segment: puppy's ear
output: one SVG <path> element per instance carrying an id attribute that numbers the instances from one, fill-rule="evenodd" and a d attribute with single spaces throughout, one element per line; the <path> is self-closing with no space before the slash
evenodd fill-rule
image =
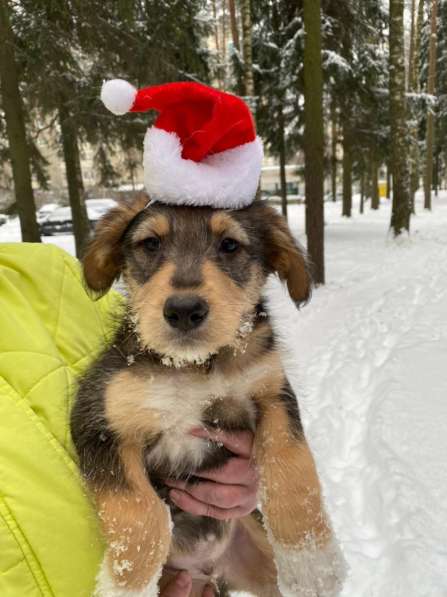
<path id="1" fill-rule="evenodd" d="M 102 293 L 108 290 L 121 271 L 123 260 L 121 245 L 122 236 L 132 219 L 148 205 L 149 198 L 143 192 L 131 201 L 123 201 L 116 207 L 107 212 L 100 220 L 96 226 L 94 235 L 87 248 L 83 260 L 84 277 L 88 287 L 92 290 Z"/>
<path id="2" fill-rule="evenodd" d="M 312 282 L 304 250 L 293 237 L 284 218 L 277 213 L 273 208 L 266 208 L 268 220 L 268 229 L 266 250 L 268 263 L 272 271 L 276 272 L 279 276 L 281 280 L 286 282 L 289 294 L 297 306 L 307 302 L 310 298 L 312 287 Z"/>

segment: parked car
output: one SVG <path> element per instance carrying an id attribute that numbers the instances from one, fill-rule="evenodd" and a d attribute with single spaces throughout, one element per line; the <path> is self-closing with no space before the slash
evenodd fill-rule
<path id="1" fill-rule="evenodd" d="M 43 222 L 53 211 L 59 207 L 60 206 L 56 203 L 49 203 L 44 205 L 37 211 L 36 215 L 37 221 L 39 224 Z"/>
<path id="2" fill-rule="evenodd" d="M 72 216 L 70 207 L 58 207 L 46 216 L 44 220 L 39 223 L 40 234 L 44 236 L 51 236 L 55 234 L 68 234 L 72 233 Z"/>
<path id="3" fill-rule="evenodd" d="M 87 209 L 89 220 L 95 225 L 98 220 L 109 210 L 117 205 L 117 203 L 115 200 L 108 198 L 103 198 L 99 199 L 88 199 L 86 202 Z"/>
<path id="4" fill-rule="evenodd" d="M 44 236 L 50 236 L 58 234 L 69 234 L 73 233 L 72 214 L 70 207 L 59 207 L 50 213 L 45 220 L 40 223 L 40 233 Z M 92 230 L 98 221 L 108 210 L 118 204 L 112 199 L 91 199 L 86 201 L 87 211 Z"/>

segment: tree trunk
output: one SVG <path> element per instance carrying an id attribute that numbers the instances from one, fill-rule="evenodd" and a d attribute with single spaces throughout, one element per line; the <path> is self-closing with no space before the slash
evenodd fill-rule
<path id="1" fill-rule="evenodd" d="M 391 226 L 396 237 L 404 231 L 409 231 L 410 225 L 410 186 L 408 162 L 408 141 L 406 119 L 405 83 L 404 44 L 404 30 L 403 26 L 404 0 L 390 0 L 390 108 L 391 130 L 391 143 L 393 182 L 393 199 L 391 221 Z"/>
<path id="2" fill-rule="evenodd" d="M 416 7 L 416 0 L 411 0 L 411 15 L 410 38 L 409 58 L 408 69 L 408 74 L 407 91 L 412 91 L 413 90 L 412 86 L 413 82 L 412 80 L 413 76 L 413 65 L 415 57 L 415 53 L 416 21 L 415 15 Z"/>
<path id="3" fill-rule="evenodd" d="M 344 117 L 342 125 L 343 127 L 343 158 L 342 162 L 343 170 L 343 187 L 342 192 L 343 196 L 342 215 L 347 217 L 351 217 L 352 205 L 352 149 L 351 144 L 352 140 L 351 131 L 351 127 L 349 119 Z"/>
<path id="4" fill-rule="evenodd" d="M 15 196 L 20 223 L 22 240 L 26 242 L 41 242 L 37 221 L 31 175 L 29 148 L 27 143 L 22 99 L 20 95 L 18 69 L 15 57 L 15 44 L 12 30 L 10 24 L 8 3 L 3 0 L 0 5 L 0 78 L 2 97 L 2 106 L 4 111 L 14 184 Z"/>
<path id="5" fill-rule="evenodd" d="M 379 191 L 378 184 L 378 167 L 377 160 L 376 156 L 374 152 L 372 152 L 371 159 L 371 186 L 372 190 L 371 199 L 371 209 L 375 210 L 379 209 L 380 203 Z"/>
<path id="6" fill-rule="evenodd" d="M 239 33 L 236 14 L 235 0 L 228 0 L 228 4 L 230 16 L 230 20 L 232 37 L 233 44 L 236 49 L 239 53 L 240 49 Z"/>
<path id="7" fill-rule="evenodd" d="M 321 11 L 320 0 L 304 0 L 304 22 L 305 34 L 304 67 L 305 128 L 304 135 L 305 164 L 306 206 L 306 226 L 309 254 L 313 268 L 314 280 L 316 284 L 324 284 L 325 280 L 324 253 L 324 204 L 323 200 L 324 162 L 324 136 L 322 99 L 323 85 L 321 54 Z"/>
<path id="8" fill-rule="evenodd" d="M 214 24 L 214 28 L 215 44 L 217 53 L 220 58 L 220 52 L 219 33 L 218 26 L 217 11 L 216 0 L 212 0 L 213 16 Z"/>
<path id="9" fill-rule="evenodd" d="M 280 135 L 279 142 L 279 152 L 280 174 L 281 205 L 282 212 L 283 216 L 287 218 L 287 196 L 286 165 L 286 158 L 285 135 L 284 119 L 282 106 L 281 105 L 278 116 L 279 134 Z"/>
<path id="10" fill-rule="evenodd" d="M 227 32 L 226 23 L 227 25 L 226 4 L 224 0 L 222 2 L 222 52 L 223 78 L 223 90 L 227 90 Z"/>
<path id="11" fill-rule="evenodd" d="M 73 229 L 75 239 L 76 255 L 81 257 L 91 232 L 83 191 L 82 179 L 80 175 L 80 162 L 76 131 L 67 106 L 62 100 L 59 104 L 59 121 L 61 130 L 63 150 L 66 172 L 68 192 L 72 215 Z"/>
<path id="12" fill-rule="evenodd" d="M 392 176 L 391 169 L 389 163 L 387 163 L 386 168 L 386 196 L 389 200 L 391 198 Z"/>
<path id="13" fill-rule="evenodd" d="M 414 53 L 412 61 L 412 68 L 409 74 L 410 83 L 408 88 L 411 92 L 416 93 L 420 91 L 419 77 L 420 65 L 420 54 L 422 29 L 424 14 L 424 6 L 425 0 L 419 0 L 414 33 Z M 411 140 L 410 161 L 411 178 L 410 179 L 410 194 L 411 210 L 414 215 L 415 211 L 415 194 L 419 187 L 420 169 L 420 153 L 418 141 L 418 128 L 416 115 L 414 115 L 412 120 L 416 123 L 412 127 L 410 133 Z"/>
<path id="14" fill-rule="evenodd" d="M 241 0 L 242 23 L 243 37 L 244 78 L 245 94 L 249 101 L 253 104 L 255 92 L 254 91 L 254 84 L 252 58 L 252 31 L 251 8 L 250 0 Z M 254 109 L 253 105 L 250 107 Z"/>
<path id="15" fill-rule="evenodd" d="M 428 110 L 427 119 L 426 146 L 426 158 L 424 184 L 424 209 L 431 209 L 431 196 L 433 173 L 433 159 L 434 137 L 434 107 L 429 106 Z M 437 35 L 437 0 L 431 0 L 431 16 L 430 33 L 429 56 L 429 65 L 427 85 L 427 93 L 431 96 L 435 94 L 436 71 Z"/>
<path id="16" fill-rule="evenodd" d="M 335 96 L 333 95 L 331 99 L 330 106 L 331 130 L 331 186 L 332 200 L 336 203 L 337 195 L 337 120 L 336 107 Z"/>
<path id="17" fill-rule="evenodd" d="M 360 197 L 360 214 L 364 214 L 364 206 L 365 186 L 365 173 L 363 167 L 362 169 L 361 176 Z"/>
<path id="18" fill-rule="evenodd" d="M 433 186 L 435 194 L 435 197 L 438 197 L 439 185 L 439 179 L 440 159 L 440 155 L 439 151 L 436 153 L 434 165 L 433 176 Z"/>
<path id="19" fill-rule="evenodd" d="M 218 88 L 221 89 L 223 88 L 222 72 L 221 65 L 221 57 L 219 35 L 218 17 L 216 0 L 212 0 L 213 19 L 214 33 L 216 52 L 218 58 L 217 73 L 216 75 L 217 79 Z"/>

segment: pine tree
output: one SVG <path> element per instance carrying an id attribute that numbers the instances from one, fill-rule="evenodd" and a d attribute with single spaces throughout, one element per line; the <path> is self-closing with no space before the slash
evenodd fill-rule
<path id="1" fill-rule="evenodd" d="M 436 147 L 435 153 L 437 157 L 438 173 L 437 178 L 439 182 L 444 178 L 444 183 L 447 187 L 447 0 L 441 0 L 439 7 L 438 32 L 438 50 L 437 73 L 438 105 L 438 117 L 436 120 L 436 133 L 435 137 Z"/>
<path id="2" fill-rule="evenodd" d="M 258 0 L 253 6 L 253 51 L 255 82 L 255 91 L 257 99 L 256 110 L 256 122 L 259 133 L 264 140 L 269 153 L 279 159 L 281 204 L 283 216 L 287 216 L 287 193 L 286 162 L 302 144 L 302 107 L 299 103 L 302 87 L 303 52 L 302 47 L 302 21 L 297 3 L 289 0 Z"/>
<path id="3" fill-rule="evenodd" d="M 396 237 L 404 231 L 409 231 L 411 210 L 410 197 L 408 159 L 407 154 L 408 150 L 406 116 L 404 46 L 404 33 L 403 24 L 404 0 L 390 0 L 390 111 L 393 183 L 393 198 L 391 226 Z"/>
<path id="4" fill-rule="evenodd" d="M 388 134 L 388 118 L 387 113 L 388 95 L 385 90 L 388 84 L 385 45 L 386 16 L 379 0 L 340 2 L 333 0 L 324 0 L 324 40 L 323 64 L 327 85 L 331 98 L 339 107 L 339 117 L 342 136 L 343 158 L 343 197 L 342 214 L 350 218 L 352 207 L 352 188 L 354 180 L 363 180 L 363 187 L 376 188 L 377 170 L 386 157 L 386 141 Z M 373 193 L 372 207 L 379 207 L 378 190 Z M 375 164 L 375 168 L 371 168 L 371 157 Z"/>
<path id="5" fill-rule="evenodd" d="M 324 284 L 325 280 L 324 257 L 324 214 L 323 191 L 324 169 L 324 143 L 322 99 L 323 81 L 321 55 L 321 9 L 320 0 L 304 0 L 304 20 L 305 32 L 304 69 L 305 109 L 305 173 L 306 195 L 306 230 L 308 242 L 308 250 L 312 264 L 314 280 L 318 284 Z"/>
<path id="6" fill-rule="evenodd" d="M 250 0 L 240 0 L 241 2 L 242 27 L 243 35 L 243 47 L 244 69 L 244 75 L 245 95 L 248 101 L 253 104 L 255 95 L 253 71 L 252 48 L 252 38 L 253 40 L 252 27 L 251 4 Z"/>
<path id="7" fill-rule="evenodd" d="M 433 173 L 434 126 L 434 111 L 435 107 L 429 104 L 427 118 L 426 147 L 426 158 L 424 182 L 424 209 L 431 209 L 431 197 Z M 427 93 L 433 97 L 435 93 L 437 54 L 437 0 L 431 0 L 430 29 L 429 58 L 429 63 L 427 87 Z"/>
<path id="8" fill-rule="evenodd" d="M 231 27 L 232 37 L 233 46 L 238 53 L 240 50 L 240 41 L 238 25 L 237 20 L 235 0 L 228 0 L 228 5 L 230 17 L 230 23 Z"/>
<path id="9" fill-rule="evenodd" d="M 412 20 L 408 75 L 408 87 L 410 101 L 408 103 L 408 113 L 410 117 L 410 194 L 412 212 L 415 213 L 415 194 L 419 186 L 420 161 L 419 140 L 420 103 L 419 97 L 420 87 L 420 65 L 421 35 L 424 17 L 424 6 L 425 0 L 413 0 L 412 5 Z"/>
<path id="10" fill-rule="evenodd" d="M 15 193 L 21 229 L 22 240 L 26 242 L 40 242 L 40 236 L 35 213 L 35 207 L 31 176 L 30 155 L 30 149 L 27 142 L 22 98 L 19 87 L 19 70 L 15 55 L 16 42 L 9 15 L 10 8 L 6 0 L 0 3 L 0 72 L 0 77 L 2 100 L 2 104 L 5 114 L 6 126 L 14 183 Z"/>

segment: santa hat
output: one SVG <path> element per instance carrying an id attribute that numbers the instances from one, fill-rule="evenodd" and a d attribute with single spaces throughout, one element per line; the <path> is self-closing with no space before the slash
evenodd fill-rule
<path id="1" fill-rule="evenodd" d="M 256 135 L 253 119 L 248 106 L 238 97 L 195 82 L 170 83 L 136 90 L 132 85 L 121 79 L 104 82 L 101 93 L 101 98 L 105 106 L 113 113 L 119 115 L 129 112 L 141 112 L 153 109 L 159 113 L 154 125 L 146 133 L 144 144 L 144 182 L 146 190 L 152 199 L 171 204 L 209 206 L 217 208 L 239 208 L 249 205 L 255 198 L 260 176 L 263 155 L 262 142 Z"/>

